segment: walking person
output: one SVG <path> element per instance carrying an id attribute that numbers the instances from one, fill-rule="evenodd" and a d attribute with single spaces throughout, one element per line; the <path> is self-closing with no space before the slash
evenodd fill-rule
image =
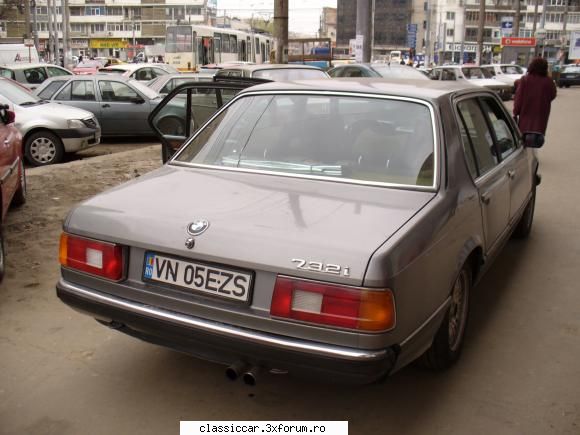
<path id="1" fill-rule="evenodd" d="M 543 145 L 551 107 L 551 102 L 555 99 L 557 91 L 555 84 L 552 79 L 548 76 L 548 64 L 546 60 L 538 57 L 532 60 L 528 68 L 527 74 L 518 80 L 514 102 L 513 114 L 524 137 L 527 146 L 538 148 Z"/>

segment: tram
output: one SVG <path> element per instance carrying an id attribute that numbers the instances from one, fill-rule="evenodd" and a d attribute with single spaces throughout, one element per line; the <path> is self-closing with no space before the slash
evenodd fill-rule
<path id="1" fill-rule="evenodd" d="M 197 25 L 195 24 L 168 26 L 166 30 L 166 53 L 165 58 L 166 62 L 181 71 L 195 71 L 204 65 L 231 62 L 249 62 L 260 64 L 268 61 L 270 52 L 274 47 L 274 38 L 270 35 L 244 32 L 238 30 Z"/>

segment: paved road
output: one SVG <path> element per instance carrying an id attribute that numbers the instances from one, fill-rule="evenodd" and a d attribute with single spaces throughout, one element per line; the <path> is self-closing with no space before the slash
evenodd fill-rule
<path id="1" fill-rule="evenodd" d="M 251 420 L 255 419 L 350 420 L 350 434 L 396 433 L 417 434 L 580 434 L 580 287 L 577 280 L 580 263 L 580 141 L 580 88 L 562 89 L 554 104 L 546 148 L 539 151 L 543 178 L 538 194 L 535 225 L 531 237 L 525 242 L 510 242 L 475 292 L 464 356 L 457 366 L 444 374 L 433 374 L 414 367 L 407 368 L 381 384 L 356 388 L 307 382 L 283 376 L 264 376 L 254 388 L 224 380 L 223 368 L 141 342 L 103 328 L 85 316 L 73 312 L 55 299 L 53 284 L 57 277 L 56 240 L 48 242 L 40 269 L 44 271 L 42 279 L 33 286 L 15 286 L 15 277 L 9 277 L 0 288 L 0 434 L 178 434 L 178 420 Z M 46 169 L 30 180 L 35 183 L 46 183 Z M 115 156 L 117 164 L 132 158 L 122 153 Z M 20 210 L 14 211 L 7 224 L 18 221 Z"/>

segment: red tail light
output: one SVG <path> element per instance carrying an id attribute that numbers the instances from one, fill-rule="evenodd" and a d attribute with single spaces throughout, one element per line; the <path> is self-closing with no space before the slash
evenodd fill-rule
<path id="1" fill-rule="evenodd" d="M 271 316 L 286 318 L 311 323 L 367 331 L 382 331 L 392 329 L 395 325 L 395 309 L 393 293 L 387 289 L 365 289 L 324 283 L 279 276 L 276 281 L 270 312 Z"/>
<path id="2" fill-rule="evenodd" d="M 124 250 L 122 246 L 96 240 L 84 238 L 63 233 L 60 240 L 60 262 L 62 266 L 105 278 L 115 281 L 121 281 L 124 277 Z"/>

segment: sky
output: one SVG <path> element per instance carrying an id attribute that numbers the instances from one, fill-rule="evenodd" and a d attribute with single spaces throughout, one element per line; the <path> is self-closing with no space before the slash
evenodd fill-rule
<path id="1" fill-rule="evenodd" d="M 313 36 L 318 32 L 322 7 L 327 6 L 336 8 L 337 0 L 289 0 L 289 31 L 293 32 L 309 34 Z M 260 16 L 266 19 L 273 19 L 274 0 L 217 0 L 218 16 L 223 15 L 225 9 L 227 16 L 236 16 L 242 18 L 251 17 L 252 13 L 256 16 Z"/>

